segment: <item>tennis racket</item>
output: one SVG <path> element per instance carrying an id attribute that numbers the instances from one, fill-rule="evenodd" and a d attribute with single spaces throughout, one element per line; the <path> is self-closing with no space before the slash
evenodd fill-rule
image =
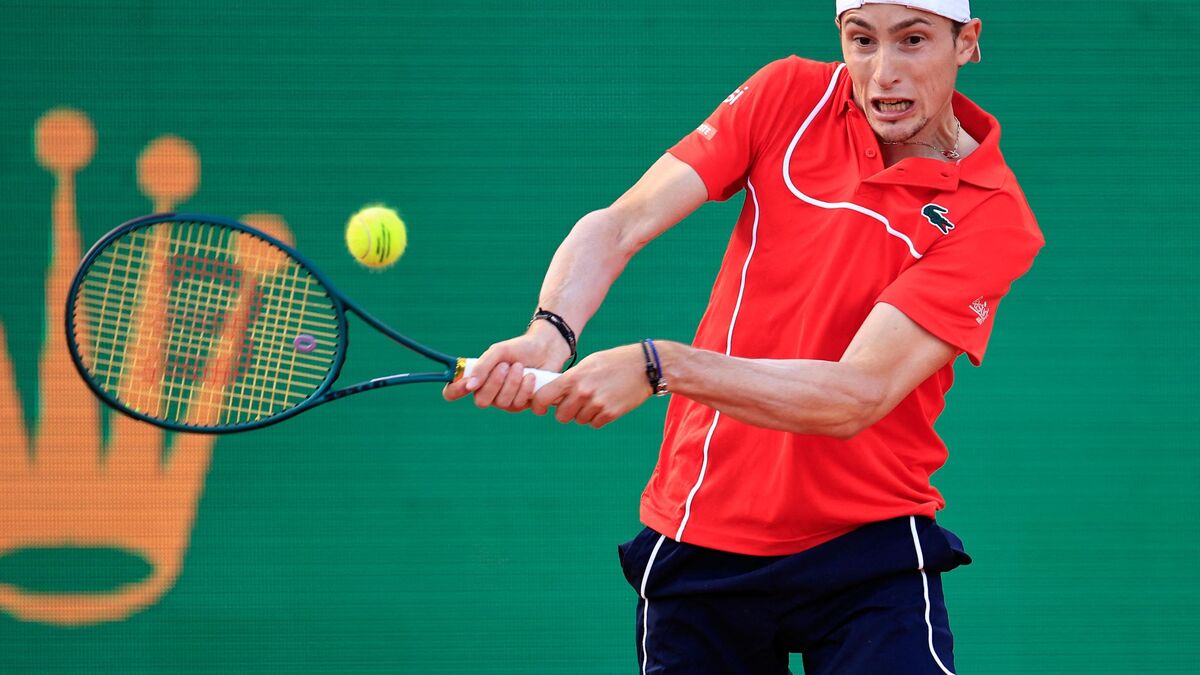
<path id="1" fill-rule="evenodd" d="M 327 402 L 372 389 L 421 382 L 451 382 L 470 374 L 476 359 L 454 357 L 422 345 L 379 321 L 347 298 L 293 248 L 260 231 L 236 221 L 200 214 L 156 214 L 127 222 L 102 237 L 84 257 L 69 289 L 65 318 L 68 347 L 77 370 L 96 395 L 118 411 L 168 430 L 223 433 L 261 428 Z M 348 311 L 403 346 L 445 367 L 441 370 L 388 375 L 334 390 L 348 347 Z M 538 389 L 559 374 L 533 370 Z"/>

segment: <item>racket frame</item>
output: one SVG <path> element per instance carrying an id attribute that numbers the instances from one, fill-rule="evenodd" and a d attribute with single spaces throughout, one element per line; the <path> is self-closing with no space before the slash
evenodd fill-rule
<path id="1" fill-rule="evenodd" d="M 395 385 L 428 382 L 452 382 L 462 376 L 466 360 L 430 348 L 403 335 L 378 319 L 339 291 L 323 273 L 296 249 L 261 231 L 232 219 L 200 213 L 159 213 L 132 219 L 115 228 L 99 239 L 82 258 L 67 294 L 64 328 L 70 355 L 75 368 L 93 393 L 110 407 L 128 416 L 171 431 L 218 434 L 246 431 L 269 426 L 324 403 L 365 391 Z M 150 416 L 130 408 L 95 382 L 83 361 L 75 332 L 76 298 L 87 272 L 109 245 L 131 232 L 165 222 L 187 222 L 208 223 L 242 232 L 261 239 L 286 253 L 323 287 L 335 310 L 340 338 L 337 342 L 332 363 L 323 381 L 308 398 L 269 417 L 240 424 L 206 427 L 194 426 Z M 396 374 L 375 378 L 337 389 L 332 388 L 344 365 L 350 339 L 347 317 L 349 311 L 376 330 L 412 351 L 446 366 L 446 370 Z"/>

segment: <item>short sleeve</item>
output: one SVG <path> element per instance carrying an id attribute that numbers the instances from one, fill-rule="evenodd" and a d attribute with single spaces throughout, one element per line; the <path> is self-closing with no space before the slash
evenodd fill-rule
<path id="1" fill-rule="evenodd" d="M 803 92 L 805 76 L 809 70 L 815 76 L 819 70 L 833 70 L 828 65 L 792 56 L 766 65 L 724 99 L 702 124 L 667 151 L 696 170 L 705 183 L 710 201 L 723 201 L 742 190 L 759 145 L 774 126 L 784 101 Z"/>
<path id="2" fill-rule="evenodd" d="M 998 306 L 1014 281 L 1029 270 L 1044 240 L 1027 206 L 1011 194 L 1001 193 L 986 201 L 963 218 L 950 233 L 941 239 L 885 289 L 876 301 L 894 306 L 931 333 L 966 353 L 976 367 L 983 361 Z"/>

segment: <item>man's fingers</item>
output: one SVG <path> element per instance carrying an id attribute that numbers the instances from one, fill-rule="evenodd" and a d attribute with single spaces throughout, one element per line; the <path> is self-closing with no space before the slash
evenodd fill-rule
<path id="1" fill-rule="evenodd" d="M 485 351 L 477 360 L 474 364 L 470 374 L 461 380 L 465 388 L 468 392 L 477 390 L 482 384 L 488 380 L 492 372 L 499 363 L 499 359 L 494 346 Z"/>
<path id="2" fill-rule="evenodd" d="M 517 398 L 523 386 L 524 378 L 524 366 L 519 363 L 514 363 L 510 367 L 493 404 L 495 406 L 510 412 L 517 412 L 525 407 L 518 402 Z"/>
<path id="3" fill-rule="evenodd" d="M 526 372 L 523 376 L 520 390 L 514 403 L 519 404 L 522 409 L 526 409 L 530 407 L 536 386 L 536 378 L 534 374 L 530 372 Z"/>
<path id="4" fill-rule="evenodd" d="M 477 406 L 483 408 L 491 406 L 496 397 L 508 374 L 509 368 L 509 364 L 505 363 L 500 363 L 493 371 L 493 372 L 475 391 L 475 402 Z M 467 387 L 470 388 L 470 382 Z"/>
<path id="5" fill-rule="evenodd" d="M 583 407 L 588 402 L 587 398 L 581 395 L 577 392 L 572 392 L 561 402 L 556 407 L 555 418 L 562 423 L 567 423 L 575 419 Z"/>
<path id="6" fill-rule="evenodd" d="M 585 405 L 575 417 L 574 420 L 577 424 L 584 425 L 591 424 L 594 419 L 599 415 L 603 408 L 599 405 L 595 403 Z"/>
<path id="7" fill-rule="evenodd" d="M 442 393 L 444 400 L 453 401 L 466 397 L 474 391 L 476 404 L 480 407 L 494 406 L 513 412 L 529 408 L 533 397 L 536 379 L 532 372 L 527 372 L 521 364 L 498 363 L 495 368 L 489 368 L 490 375 L 476 367 L 471 378 L 464 378 L 444 386 Z M 472 378 L 478 380 L 474 389 L 470 386 Z"/>
<path id="8" fill-rule="evenodd" d="M 558 404 L 565 393 L 569 380 L 570 375 L 565 375 L 552 381 L 544 386 L 534 394 L 531 402 L 531 406 L 536 415 L 546 415 L 550 406 Z"/>
<path id="9" fill-rule="evenodd" d="M 462 398 L 470 393 L 467 388 L 467 382 L 465 378 L 454 382 L 448 383 L 443 389 L 443 396 L 446 401 L 454 401 Z"/>

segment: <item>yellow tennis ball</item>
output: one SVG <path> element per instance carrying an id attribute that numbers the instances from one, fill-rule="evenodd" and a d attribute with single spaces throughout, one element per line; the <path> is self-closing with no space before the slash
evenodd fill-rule
<path id="1" fill-rule="evenodd" d="M 394 210 L 383 206 L 369 206 L 353 214 L 347 224 L 345 235 L 347 247 L 355 259 L 365 266 L 378 269 L 388 267 L 398 259 L 406 248 L 407 237 L 405 224 Z"/>

